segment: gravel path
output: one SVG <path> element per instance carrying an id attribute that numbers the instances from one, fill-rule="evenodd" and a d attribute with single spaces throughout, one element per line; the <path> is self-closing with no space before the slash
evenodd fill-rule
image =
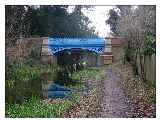
<path id="1" fill-rule="evenodd" d="M 119 80 L 121 80 L 120 75 L 113 71 L 112 68 L 108 68 L 106 72 L 106 78 L 103 82 L 103 98 L 101 102 L 101 106 L 102 110 L 100 113 L 96 113 L 101 116 L 99 117 L 112 118 L 125 118 L 132 117 L 132 115 L 134 108 L 130 103 L 130 102 L 128 98 L 125 94 L 119 83 Z"/>

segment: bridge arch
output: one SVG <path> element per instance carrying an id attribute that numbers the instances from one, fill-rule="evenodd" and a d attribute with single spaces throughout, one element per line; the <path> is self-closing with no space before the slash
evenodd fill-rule
<path id="1" fill-rule="evenodd" d="M 105 60 L 110 60 L 112 61 L 113 56 L 111 52 L 112 45 L 111 41 L 112 42 L 111 38 L 55 38 L 43 37 L 42 49 L 41 53 L 42 57 L 42 60 L 45 64 L 45 62 L 49 62 L 53 64 L 58 64 L 57 55 L 57 54 L 66 50 L 87 50 L 87 52 L 94 52 L 99 55 L 97 55 L 98 60 L 96 61 L 101 60 L 100 63 L 101 64 L 103 64 L 107 61 Z M 99 63 L 97 63 L 98 64 L 99 66 Z"/>

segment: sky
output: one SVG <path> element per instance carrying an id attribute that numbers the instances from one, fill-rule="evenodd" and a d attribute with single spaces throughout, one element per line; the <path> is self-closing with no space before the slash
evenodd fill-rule
<path id="1" fill-rule="evenodd" d="M 92 10 L 88 10 L 84 9 L 82 11 L 88 18 L 89 16 L 89 18 L 92 23 L 88 26 L 92 27 L 90 26 L 95 26 L 96 33 L 97 33 L 97 31 L 99 36 L 105 38 L 103 37 L 109 36 L 110 30 L 110 29 L 109 25 L 106 25 L 105 21 L 107 20 L 109 16 L 108 15 L 109 10 L 113 8 L 113 6 L 92 6 L 94 7 L 90 9 Z M 74 6 L 70 6 L 69 8 L 69 12 L 72 12 L 74 8 Z"/>
<path id="2" fill-rule="evenodd" d="M 109 16 L 108 15 L 109 10 L 113 8 L 113 6 L 95 6 L 93 9 L 93 11 L 84 11 L 83 13 L 87 16 L 88 16 L 91 21 L 92 22 L 90 26 L 95 26 L 96 30 L 97 33 L 98 31 L 98 35 L 101 37 L 105 37 L 108 36 L 110 32 L 110 28 L 108 24 L 107 26 L 105 22 L 107 20 Z"/>

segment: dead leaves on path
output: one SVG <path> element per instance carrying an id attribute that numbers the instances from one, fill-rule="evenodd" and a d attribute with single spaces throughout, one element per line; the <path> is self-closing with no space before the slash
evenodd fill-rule
<path id="1" fill-rule="evenodd" d="M 133 114 L 132 113 L 131 117 L 136 118 L 140 118 L 144 117 L 147 118 L 151 118 L 156 117 L 156 102 L 155 104 L 156 98 L 156 90 L 155 88 L 148 85 L 140 80 L 140 78 L 134 76 L 132 71 L 132 67 L 129 65 L 116 64 L 111 66 L 111 68 L 115 71 L 117 71 L 118 77 L 120 77 L 122 86 L 131 100 L 128 101 L 135 106 L 134 107 Z M 97 103 L 101 101 L 99 98 L 100 95 L 97 96 L 97 92 L 99 93 L 100 91 L 96 90 L 92 92 L 91 92 L 90 93 L 83 96 L 79 104 L 75 106 L 73 106 L 71 110 L 70 110 L 64 114 L 64 117 L 80 118 L 93 117 L 100 117 L 100 116 L 96 114 L 99 112 L 96 112 L 100 109 L 98 105 L 102 103 Z M 99 85 L 98 89 L 101 90 L 103 86 L 100 86 L 103 84 Z M 94 82 L 95 86 L 97 86 L 97 82 Z"/>
<path id="2" fill-rule="evenodd" d="M 132 100 L 135 106 L 134 114 L 133 117 L 150 117 L 148 118 L 156 117 L 156 102 L 155 104 L 156 98 L 156 89 L 154 87 L 150 86 L 146 83 L 142 82 L 140 78 L 137 76 L 136 78 L 133 74 L 131 65 L 124 65 L 116 64 L 112 67 L 116 70 L 121 73 L 122 77 L 121 83 L 127 94 Z"/>
<path id="3" fill-rule="evenodd" d="M 93 115 L 96 109 L 96 95 L 95 91 L 93 91 L 89 93 L 85 95 L 84 94 L 81 98 L 81 101 L 75 106 L 72 107 L 71 110 L 69 110 L 65 113 L 64 114 L 65 119 L 66 117 L 69 118 L 81 118 L 90 117 L 92 113 Z"/>

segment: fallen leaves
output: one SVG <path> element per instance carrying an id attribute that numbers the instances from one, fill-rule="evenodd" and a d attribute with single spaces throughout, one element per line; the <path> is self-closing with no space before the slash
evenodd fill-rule
<path id="1" fill-rule="evenodd" d="M 133 117 L 144 117 L 151 118 L 156 117 L 156 102 L 155 104 L 156 98 L 156 91 L 154 87 L 150 86 L 146 83 L 141 81 L 142 80 L 138 77 L 135 77 L 133 74 L 131 65 L 127 64 L 128 65 L 116 64 L 112 67 L 119 72 L 121 72 L 122 78 L 121 82 L 120 82 L 125 90 L 127 94 L 132 100 L 133 104 L 134 102 L 135 108 Z"/>

